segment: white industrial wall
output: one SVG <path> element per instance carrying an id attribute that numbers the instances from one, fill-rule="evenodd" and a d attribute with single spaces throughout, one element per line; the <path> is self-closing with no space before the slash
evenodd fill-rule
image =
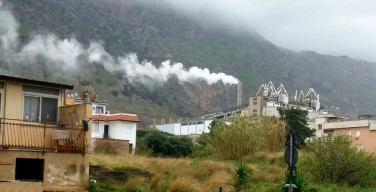
<path id="1" fill-rule="evenodd" d="M 263 108 L 263 112 L 264 114 L 262 115 L 266 116 L 271 117 L 275 116 L 273 117 L 278 117 L 280 116 L 278 111 L 278 107 L 280 106 L 267 106 Z"/>
<path id="2" fill-rule="evenodd" d="M 213 120 L 201 120 L 204 122 L 201 124 L 197 124 L 198 121 L 184 122 L 182 126 L 182 123 L 173 123 L 160 125 L 156 125 L 156 128 L 161 131 L 169 133 L 175 135 L 196 135 L 204 133 L 208 133 L 210 132 L 209 128 L 212 121 Z"/>
<path id="3" fill-rule="evenodd" d="M 174 124 L 165 124 L 163 125 L 156 125 L 156 128 L 161 131 L 168 133 L 173 134 L 175 135 L 174 126 Z"/>

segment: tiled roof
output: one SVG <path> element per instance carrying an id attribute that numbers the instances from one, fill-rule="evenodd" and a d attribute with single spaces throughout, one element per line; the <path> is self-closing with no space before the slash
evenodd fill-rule
<path id="1" fill-rule="evenodd" d="M 138 122 L 140 121 L 137 115 L 131 114 L 119 113 L 117 114 L 109 114 L 111 115 L 105 114 L 97 114 L 92 116 L 92 120 L 95 121 L 125 121 Z"/>

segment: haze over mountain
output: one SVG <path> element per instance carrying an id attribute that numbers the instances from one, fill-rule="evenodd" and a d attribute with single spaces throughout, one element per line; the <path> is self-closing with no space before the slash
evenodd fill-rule
<path id="1" fill-rule="evenodd" d="M 211 110 L 235 104 L 236 99 L 235 94 L 237 78 L 243 83 L 244 93 L 244 101 L 251 95 L 256 93 L 260 84 L 272 80 L 277 84 L 283 83 L 291 95 L 298 89 L 308 90 L 311 86 L 318 92 L 323 103 L 327 105 L 340 107 L 342 113 L 353 116 L 366 113 L 374 113 L 376 106 L 373 102 L 375 76 L 373 72 L 376 68 L 374 63 L 356 60 L 343 56 L 339 57 L 319 54 L 311 51 L 293 51 L 275 46 L 255 31 L 230 28 L 225 25 L 209 24 L 180 13 L 174 8 L 157 2 L 145 4 L 145 1 L 130 0 L 121 2 L 116 0 L 66 1 L 51 0 L 27 1 L 18 0 L 2 1 L 11 12 L 19 26 L 16 31 L 7 31 L 11 34 L 19 33 L 17 44 L 11 49 L 16 54 L 10 59 L 3 42 L 3 49 L 0 53 L 1 73 L 10 73 L 40 79 L 57 80 L 77 85 L 79 81 L 85 79 L 93 82 L 101 99 L 107 100 L 115 111 L 120 111 L 140 114 L 144 121 L 151 122 L 153 117 L 190 117 L 199 115 Z M 2 26 L 8 20 L 1 18 Z M 0 27 L 0 37 L 3 28 Z M 58 57 L 52 57 L 55 53 Z"/>

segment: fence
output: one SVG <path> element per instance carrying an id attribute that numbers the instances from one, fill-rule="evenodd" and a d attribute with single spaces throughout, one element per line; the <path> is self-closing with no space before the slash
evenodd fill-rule
<path id="1" fill-rule="evenodd" d="M 9 119 L 0 119 L 0 149 L 4 150 L 9 149 L 28 150 L 32 151 L 53 152 L 81 153 L 85 153 L 87 150 L 86 137 L 86 133 L 82 126 L 72 125 L 50 124 L 46 124 L 25 122 L 21 120 Z"/>

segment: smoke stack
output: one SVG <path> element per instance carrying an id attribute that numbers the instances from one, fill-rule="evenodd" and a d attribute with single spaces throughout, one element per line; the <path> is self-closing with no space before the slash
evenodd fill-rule
<path id="1" fill-rule="evenodd" d="M 240 105 L 242 105 L 242 84 L 239 80 L 239 82 L 237 86 L 237 103 L 238 107 Z"/>

